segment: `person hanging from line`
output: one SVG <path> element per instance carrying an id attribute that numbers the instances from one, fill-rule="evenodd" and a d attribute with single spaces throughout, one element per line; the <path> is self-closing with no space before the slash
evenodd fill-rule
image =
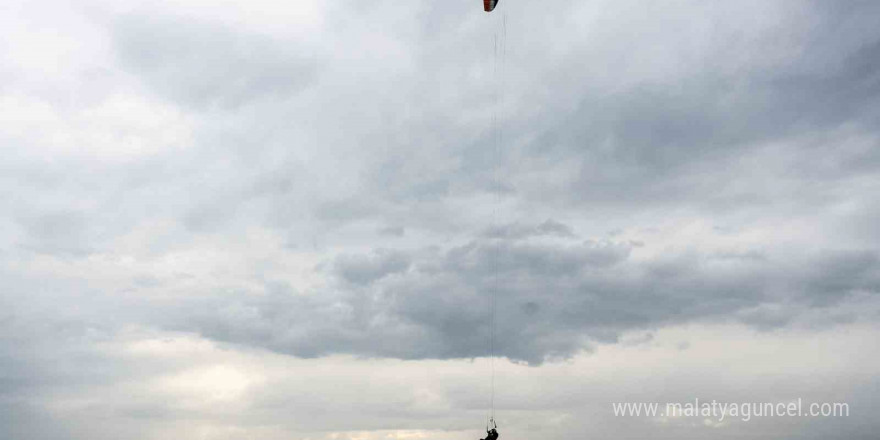
<path id="1" fill-rule="evenodd" d="M 497 431 L 497 424 L 494 419 L 495 418 L 490 418 L 490 422 L 492 426 L 490 430 L 489 425 L 487 425 L 487 435 L 485 439 L 479 439 L 482 440 L 497 440 L 499 436 L 498 432 Z"/>

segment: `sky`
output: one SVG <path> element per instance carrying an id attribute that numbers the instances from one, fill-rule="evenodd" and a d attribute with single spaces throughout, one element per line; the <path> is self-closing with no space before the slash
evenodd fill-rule
<path id="1" fill-rule="evenodd" d="M 880 31 L 880 2 L 853 0 L 503 1 L 488 15 L 477 0 L 428 1 L 114 0 L 4 0 L 0 6 L 0 439 L 427 440 L 475 439 L 484 433 L 494 372 L 496 417 L 503 439 L 873 439 L 880 428 L 875 400 L 880 390 Z M 849 418 L 768 418 L 720 421 L 704 417 L 615 417 L 614 402 L 687 402 L 694 400 L 728 402 L 846 402 Z"/>

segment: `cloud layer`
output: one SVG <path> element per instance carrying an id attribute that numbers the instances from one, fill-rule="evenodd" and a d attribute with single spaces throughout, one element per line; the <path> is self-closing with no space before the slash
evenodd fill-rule
<path id="1" fill-rule="evenodd" d="M 880 6 L 865 1 L 679 1 L 650 5 L 635 1 L 508 2 L 489 15 L 470 2 L 361 1 L 351 4 L 167 0 L 148 5 L 94 0 L 76 5 L 15 0 L 0 8 L 0 348 L 0 436 L 15 438 L 113 438 L 113 430 L 73 422 L 93 410 L 120 427 L 135 420 L 146 438 L 281 438 L 293 430 L 306 439 L 345 430 L 352 437 L 421 435 L 447 439 L 467 428 L 457 411 L 481 418 L 483 388 L 466 374 L 494 353 L 519 379 L 545 374 L 562 391 L 585 385 L 570 367 L 598 368 L 624 356 L 617 369 L 639 372 L 640 347 L 651 347 L 657 369 L 690 347 L 680 330 L 707 342 L 691 353 L 690 377 L 707 375 L 721 355 L 713 344 L 737 344 L 748 355 L 730 376 L 751 391 L 749 365 L 790 340 L 808 352 L 810 338 L 840 339 L 846 355 L 811 360 L 826 380 L 844 382 L 848 399 L 867 401 L 857 390 L 876 388 L 875 373 L 845 379 L 877 362 L 857 349 L 880 329 L 880 28 L 876 27 Z M 320 407 L 371 406 L 354 395 L 284 377 L 283 370 L 294 365 L 325 385 L 339 364 L 338 377 L 375 374 L 389 386 L 395 376 L 414 380 L 425 367 L 447 372 L 437 383 L 381 394 L 350 381 L 361 396 L 390 401 L 341 428 Z M 507 408 L 535 425 L 520 425 L 508 436 L 563 438 L 566 420 L 587 407 L 582 392 L 563 404 L 540 406 L 541 390 L 526 387 Z M 321 402 L 292 425 L 278 424 L 279 414 L 304 405 L 297 392 Z M 866 438 L 875 425 L 862 420 L 840 428 L 851 438 Z M 802 438 L 806 430 L 784 424 L 767 426 L 779 438 Z M 762 383 L 760 396 L 785 399 L 794 393 Z M 668 425 L 670 435 L 692 439 L 706 433 Z M 620 426 L 620 437 L 638 436 L 657 427 Z M 722 390 L 675 381 L 697 395 Z M 609 381 L 629 390 L 635 376 L 616 376 Z M 589 413 L 591 420 L 615 426 L 606 414 Z M 125 389 L 135 401 L 125 403 L 115 389 Z M 606 388 L 603 399 L 622 397 Z"/>

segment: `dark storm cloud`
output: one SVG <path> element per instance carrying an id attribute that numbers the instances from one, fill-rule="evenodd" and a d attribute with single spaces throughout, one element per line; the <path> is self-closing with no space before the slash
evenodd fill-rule
<path id="1" fill-rule="evenodd" d="M 672 254 L 645 261 L 630 260 L 630 244 L 592 241 L 557 244 L 536 244 L 483 238 L 442 250 L 423 250 L 405 255 L 379 251 L 371 255 L 345 256 L 334 263 L 338 275 L 347 282 L 331 290 L 306 294 L 275 288 L 251 302 L 216 297 L 197 309 L 221 312 L 198 315 L 196 330 L 208 337 L 308 357 L 336 353 L 411 359 L 436 358 L 467 358 L 487 355 L 492 292 L 497 290 L 497 353 L 518 361 L 538 363 L 548 359 L 571 356 L 600 342 L 615 342 L 622 332 L 658 328 L 668 324 L 733 318 L 762 329 L 784 326 L 808 308 L 820 308 L 844 301 L 855 292 L 880 293 L 880 265 L 873 251 L 850 252 L 789 262 L 749 258 L 715 260 L 700 254 Z M 183 315 L 177 329 L 193 329 L 182 323 L 195 321 L 191 315 Z"/>

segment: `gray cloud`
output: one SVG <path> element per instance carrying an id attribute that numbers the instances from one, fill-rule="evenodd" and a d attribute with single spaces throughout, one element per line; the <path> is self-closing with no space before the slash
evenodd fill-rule
<path id="1" fill-rule="evenodd" d="M 817 204 L 828 209 L 848 202 L 858 207 L 852 217 L 812 219 L 820 230 L 846 221 L 861 225 L 857 235 L 872 234 L 869 185 L 859 184 L 875 172 L 876 49 L 880 33 L 869 27 L 847 28 L 875 10 L 869 3 L 848 9 L 797 3 L 811 18 L 782 14 L 781 27 L 762 27 L 740 14 L 710 33 L 698 26 L 672 31 L 662 24 L 616 40 L 596 34 L 609 48 L 638 47 L 654 36 L 658 51 L 674 55 L 682 37 L 713 36 L 692 61 L 672 70 L 656 60 L 641 66 L 641 54 L 621 66 L 619 84 L 606 90 L 601 72 L 578 79 L 585 59 L 601 67 L 619 52 L 597 51 L 573 34 L 566 37 L 568 55 L 554 58 L 520 35 L 512 35 L 505 100 L 503 155 L 495 155 L 490 119 L 493 94 L 487 87 L 491 62 L 472 42 L 489 34 L 471 26 L 444 38 L 428 34 L 403 39 L 404 29 L 390 29 L 384 35 L 411 56 L 389 57 L 383 75 L 372 74 L 366 63 L 349 70 L 318 65 L 302 46 L 205 21 L 130 15 L 110 21 L 112 42 L 122 65 L 170 102 L 185 108 L 215 107 L 231 126 L 203 124 L 189 150 L 116 165 L 61 159 L 54 168 L 30 156 L 15 158 L 20 167 L 4 181 L 32 199 L 52 193 L 58 200 L 42 208 L 7 201 L 23 234 L 10 240 L 43 255 L 78 258 L 110 250 L 115 239 L 151 222 L 170 221 L 170 225 L 135 249 L 140 256 L 184 249 L 211 234 L 241 235 L 251 224 L 276 230 L 295 253 L 342 248 L 325 273 L 345 282 L 332 288 L 328 302 L 298 295 L 295 320 L 305 327 L 279 330 L 323 335 L 336 342 L 297 348 L 302 335 L 287 335 L 269 345 L 290 353 L 348 352 L 407 358 L 478 356 L 485 331 L 481 313 L 469 303 L 485 302 L 488 273 L 496 267 L 510 281 L 512 319 L 547 319 L 548 327 L 535 330 L 523 348 L 507 348 L 509 357 L 535 362 L 547 356 L 571 354 L 590 345 L 582 339 L 611 340 L 620 330 L 736 313 L 772 302 L 780 289 L 800 301 L 824 307 L 845 300 L 852 292 L 876 290 L 875 249 L 850 243 L 807 247 L 845 252 L 805 261 L 809 272 L 786 267 L 776 242 L 759 249 L 679 253 L 637 261 L 630 258 L 634 241 L 579 241 L 573 227 L 546 218 L 593 221 L 608 229 L 636 231 L 673 213 L 685 213 L 747 229 L 763 218 L 808 217 Z M 372 324 L 391 335 L 423 326 L 424 340 L 417 344 L 393 343 L 398 349 L 368 347 L 381 338 L 340 335 L 330 326 L 314 333 L 309 316 L 340 312 L 335 307 L 348 310 L 337 324 L 355 333 Z M 224 312 L 199 318 L 218 339 L 248 341 L 223 322 L 230 319 L 264 337 L 279 323 L 258 324 L 263 313 L 222 301 L 214 307 Z M 344 249 L 365 235 L 399 237 L 401 249 L 365 254 Z M 135 289 L 175 288 L 142 272 L 132 275 Z M 437 19 L 467 22 L 468 10 L 449 7 Z M 415 294 L 452 296 L 435 309 Z M 547 72 L 571 72 L 571 78 L 550 88 Z M 738 25 L 758 26 L 749 39 L 731 30 Z M 489 211 L 498 207 L 504 226 L 489 226 Z M 710 271 L 714 263 L 736 266 L 732 273 Z M 551 298 L 531 298 L 539 292 L 558 292 Z M 541 106 L 541 112 L 528 110 L 522 101 Z M 670 19 L 679 12 L 668 10 L 657 19 Z M 255 112 L 239 112 L 247 102 Z M 717 11 L 705 11 L 711 23 Z"/>
<path id="2" fill-rule="evenodd" d="M 507 2 L 508 38 L 497 67 L 491 53 L 502 15 L 486 15 L 469 3 L 364 1 L 344 6 L 321 2 L 197 6 L 184 0 L 139 9 L 125 2 L 90 1 L 84 6 L 37 0 L 0 14 L 0 38 L 9 43 L 0 55 L 0 142 L 4 147 L 0 175 L 0 438 L 118 438 L 118 431 L 81 420 L 111 420 L 151 438 L 179 437 L 222 419 L 217 438 L 259 436 L 292 408 L 307 408 L 295 422 L 323 432 L 339 423 L 323 409 L 328 388 L 265 387 L 248 403 L 193 401 L 130 386 L 161 387 L 179 374 L 236 363 L 221 355 L 201 360 L 202 345 L 173 348 L 197 353 L 182 360 L 170 349 L 142 348 L 130 332 L 195 339 L 227 353 L 260 357 L 259 368 L 240 368 L 258 378 L 265 360 L 334 365 L 337 355 L 353 355 L 369 373 L 379 363 L 402 359 L 447 366 L 489 354 L 490 302 L 497 298 L 496 354 L 533 367 L 519 403 L 506 402 L 537 429 L 517 427 L 520 436 L 566 438 L 563 421 L 602 411 L 578 406 L 595 390 L 563 381 L 556 394 L 544 395 L 541 382 L 573 376 L 562 361 L 592 351 L 624 371 L 638 366 L 599 355 L 605 349 L 657 350 L 667 329 L 701 329 L 673 337 L 675 350 L 710 361 L 719 353 L 693 342 L 715 325 L 758 331 L 739 342 L 756 357 L 768 340 L 829 334 L 856 345 L 865 341 L 834 333 L 836 328 L 876 330 L 880 321 L 880 210 L 880 73 L 879 5 L 870 1 L 607 2 Z M 366 397 L 336 396 L 370 409 L 348 428 L 419 427 L 461 429 L 458 412 L 481 412 L 484 404 L 470 368 L 441 391 L 410 386 L 373 408 Z M 822 382 L 847 382 L 846 395 L 870 408 L 864 389 L 877 381 L 863 354 L 826 350 Z M 617 425 L 595 415 L 603 439 L 656 434 L 653 423 Z M 675 390 L 699 391 L 697 376 L 727 381 L 704 367 L 691 370 Z M 829 437 L 828 424 L 809 431 L 779 428 L 777 438 Z M 719 433 L 667 426 L 663 434 L 696 439 Z M 850 438 L 870 438 L 872 424 L 838 426 Z M 750 370 L 739 374 L 741 392 L 755 392 Z M 765 395 L 788 400 L 792 391 L 772 385 Z M 407 372 L 424 364 L 401 362 Z"/>
<path id="3" fill-rule="evenodd" d="M 313 80 L 318 64 L 296 42 L 279 40 L 257 34 L 247 35 L 225 27 L 191 19 L 167 17 L 162 18 L 131 16 L 119 20 L 114 29 L 119 54 L 125 65 L 132 73 L 144 77 L 148 84 L 175 102 L 186 103 L 199 108 L 210 106 L 236 107 L 260 99 L 285 99 L 300 91 Z"/>
<path id="4" fill-rule="evenodd" d="M 343 255 L 336 258 L 334 265 L 334 269 L 341 278 L 349 282 L 357 284 L 368 284 L 392 274 L 405 272 L 409 268 L 410 264 L 409 258 L 405 254 L 380 249 L 372 255 Z"/>
<path id="5" fill-rule="evenodd" d="M 197 330 L 207 337 L 248 345 L 257 345 L 300 356 L 316 356 L 335 352 L 406 359 L 486 357 L 490 328 L 489 307 L 494 294 L 499 312 L 497 354 L 519 361 L 538 363 L 548 359 L 572 356 L 599 343 L 616 341 L 622 332 L 657 328 L 674 323 L 695 322 L 732 317 L 762 329 L 785 326 L 811 308 L 824 308 L 841 302 L 857 292 L 880 293 L 876 278 L 880 269 L 875 252 L 844 252 L 831 257 L 801 258 L 794 262 L 759 259 L 713 260 L 698 254 L 671 254 L 640 262 L 630 259 L 631 245 L 611 242 L 574 242 L 559 244 L 532 244 L 509 240 L 480 239 L 441 250 L 428 249 L 407 254 L 379 251 L 371 255 L 347 256 L 337 259 L 333 268 L 346 283 L 330 291 L 308 294 L 274 290 L 252 302 L 215 298 L 195 309 L 223 311 L 200 316 Z M 180 322 L 193 321 L 185 313 Z"/>
<path id="6" fill-rule="evenodd" d="M 549 219 L 540 224 L 532 226 L 528 225 L 512 224 L 501 226 L 491 227 L 486 232 L 486 237 L 497 238 L 526 238 L 538 236 L 547 236 L 574 237 L 574 233 L 569 226 L 551 219 Z"/>
<path id="7" fill-rule="evenodd" d="M 23 245 L 36 251 L 59 255 L 83 256 L 91 253 L 88 236 L 89 223 L 80 212 L 50 212 L 19 220 L 20 224 L 27 233 Z"/>
<path id="8" fill-rule="evenodd" d="M 851 294 L 859 292 L 880 293 L 880 261 L 876 252 L 872 251 L 861 251 L 859 252 L 842 252 L 823 257 L 821 261 L 809 273 L 802 288 L 807 295 L 811 296 L 814 303 L 820 305 L 841 301 Z"/>

